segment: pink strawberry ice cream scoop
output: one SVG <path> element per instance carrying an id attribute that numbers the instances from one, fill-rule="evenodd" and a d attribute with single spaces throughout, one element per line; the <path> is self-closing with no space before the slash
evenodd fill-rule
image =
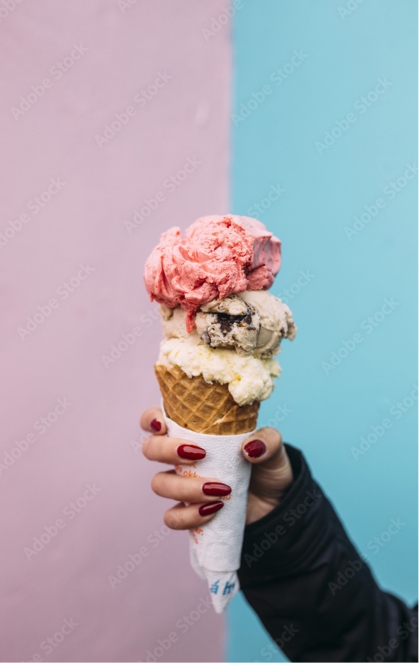
<path id="1" fill-rule="evenodd" d="M 223 216 L 209 216 L 200 218 L 187 229 L 183 238 L 179 228 L 173 227 L 163 234 L 159 244 L 152 252 L 145 265 L 145 283 L 151 299 L 172 308 L 180 306 L 189 312 L 188 331 L 193 330 L 193 316 L 201 306 L 215 299 L 223 299 L 229 295 L 247 290 L 266 290 L 271 286 L 281 264 L 281 243 L 262 223 L 253 218 L 230 215 Z"/>

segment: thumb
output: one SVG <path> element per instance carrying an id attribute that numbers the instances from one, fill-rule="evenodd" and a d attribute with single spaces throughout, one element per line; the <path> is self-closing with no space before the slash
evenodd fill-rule
<path id="1" fill-rule="evenodd" d="M 253 464 L 249 490 L 256 497 L 274 504 L 278 504 L 283 494 L 293 480 L 292 468 L 280 432 L 273 428 L 266 427 L 260 429 L 253 434 L 251 438 L 243 443 L 242 451 L 246 459 Z"/>

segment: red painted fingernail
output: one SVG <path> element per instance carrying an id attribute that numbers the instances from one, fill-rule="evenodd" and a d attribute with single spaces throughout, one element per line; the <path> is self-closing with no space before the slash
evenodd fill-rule
<path id="1" fill-rule="evenodd" d="M 158 432 L 161 430 L 162 424 L 157 419 L 153 419 L 150 424 L 150 428 L 151 427 L 153 431 Z"/>
<path id="2" fill-rule="evenodd" d="M 195 445 L 189 445 L 183 444 L 185 445 L 180 445 L 177 449 L 178 456 L 184 459 L 190 460 L 194 461 L 202 459 L 206 456 L 206 451 L 200 447 Z"/>
<path id="3" fill-rule="evenodd" d="M 224 506 L 224 503 L 220 501 L 202 505 L 199 509 L 199 514 L 202 516 L 207 516 L 217 512 L 218 511 Z"/>
<path id="4" fill-rule="evenodd" d="M 244 447 L 244 449 L 248 456 L 252 458 L 257 458 L 264 454 L 267 448 L 265 443 L 261 440 L 257 439 L 247 443 Z"/>
<path id="5" fill-rule="evenodd" d="M 223 483 L 219 482 L 207 482 L 202 486 L 202 490 L 205 495 L 214 496 L 225 496 L 231 494 L 231 487 Z"/>

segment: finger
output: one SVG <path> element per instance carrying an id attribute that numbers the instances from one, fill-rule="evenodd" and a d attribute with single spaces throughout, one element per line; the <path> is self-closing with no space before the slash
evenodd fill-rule
<path id="1" fill-rule="evenodd" d="M 167 527 L 177 530 L 185 530 L 193 528 L 198 528 L 207 523 L 214 518 L 217 512 L 223 508 L 224 504 L 221 500 L 210 505 L 203 505 L 195 504 L 187 506 L 183 504 L 178 504 L 164 513 L 164 521 Z M 207 515 L 201 515 L 200 511 L 203 507 L 207 507 Z M 212 513 L 208 514 L 208 508 L 212 508 Z M 197 531 L 196 535 L 199 540 L 200 532 Z"/>
<path id="2" fill-rule="evenodd" d="M 280 432 L 273 428 L 267 427 L 258 430 L 247 440 L 243 442 L 242 449 L 244 455 L 247 460 L 254 464 L 263 463 L 268 466 L 276 464 L 281 455 L 283 449 L 282 444 L 282 437 Z"/>
<path id="3" fill-rule="evenodd" d="M 195 463 L 199 460 L 203 459 L 206 455 L 205 450 L 201 447 L 189 443 L 182 439 L 158 435 L 152 435 L 145 440 L 142 447 L 142 450 L 147 459 L 168 464 L 174 464 L 193 465 L 195 468 Z"/>
<path id="4" fill-rule="evenodd" d="M 167 433 L 167 429 L 161 408 L 151 408 L 144 411 L 141 416 L 140 421 L 140 425 L 143 429 L 156 435 L 163 435 Z"/>
<path id="5" fill-rule="evenodd" d="M 261 428 L 252 437 L 243 443 L 243 452 L 248 461 L 253 464 L 249 488 L 247 524 L 262 517 L 278 504 L 284 493 L 293 482 L 293 471 L 285 447 L 282 443 L 282 436 L 275 428 Z"/>
<path id="6" fill-rule="evenodd" d="M 160 472 L 153 477 L 151 484 L 153 491 L 160 496 L 184 502 L 194 502 L 196 503 L 216 501 L 230 496 L 231 492 L 231 488 L 227 485 L 212 479 L 200 477 L 186 477 L 177 475 L 174 470 L 164 472 Z"/>

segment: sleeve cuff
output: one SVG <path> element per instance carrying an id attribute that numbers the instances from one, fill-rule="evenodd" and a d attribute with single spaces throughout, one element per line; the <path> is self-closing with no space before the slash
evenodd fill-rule
<path id="1" fill-rule="evenodd" d="M 317 547 L 315 542 L 324 540 L 328 517 L 336 517 L 323 493 L 312 477 L 310 470 L 302 453 L 291 445 L 285 444 L 294 474 L 294 482 L 278 506 L 265 516 L 245 528 L 241 564 L 239 575 L 242 586 L 255 584 L 275 578 L 288 577 L 297 571 L 303 564 L 307 565 L 308 559 Z M 278 556 L 282 558 L 278 564 Z"/>

